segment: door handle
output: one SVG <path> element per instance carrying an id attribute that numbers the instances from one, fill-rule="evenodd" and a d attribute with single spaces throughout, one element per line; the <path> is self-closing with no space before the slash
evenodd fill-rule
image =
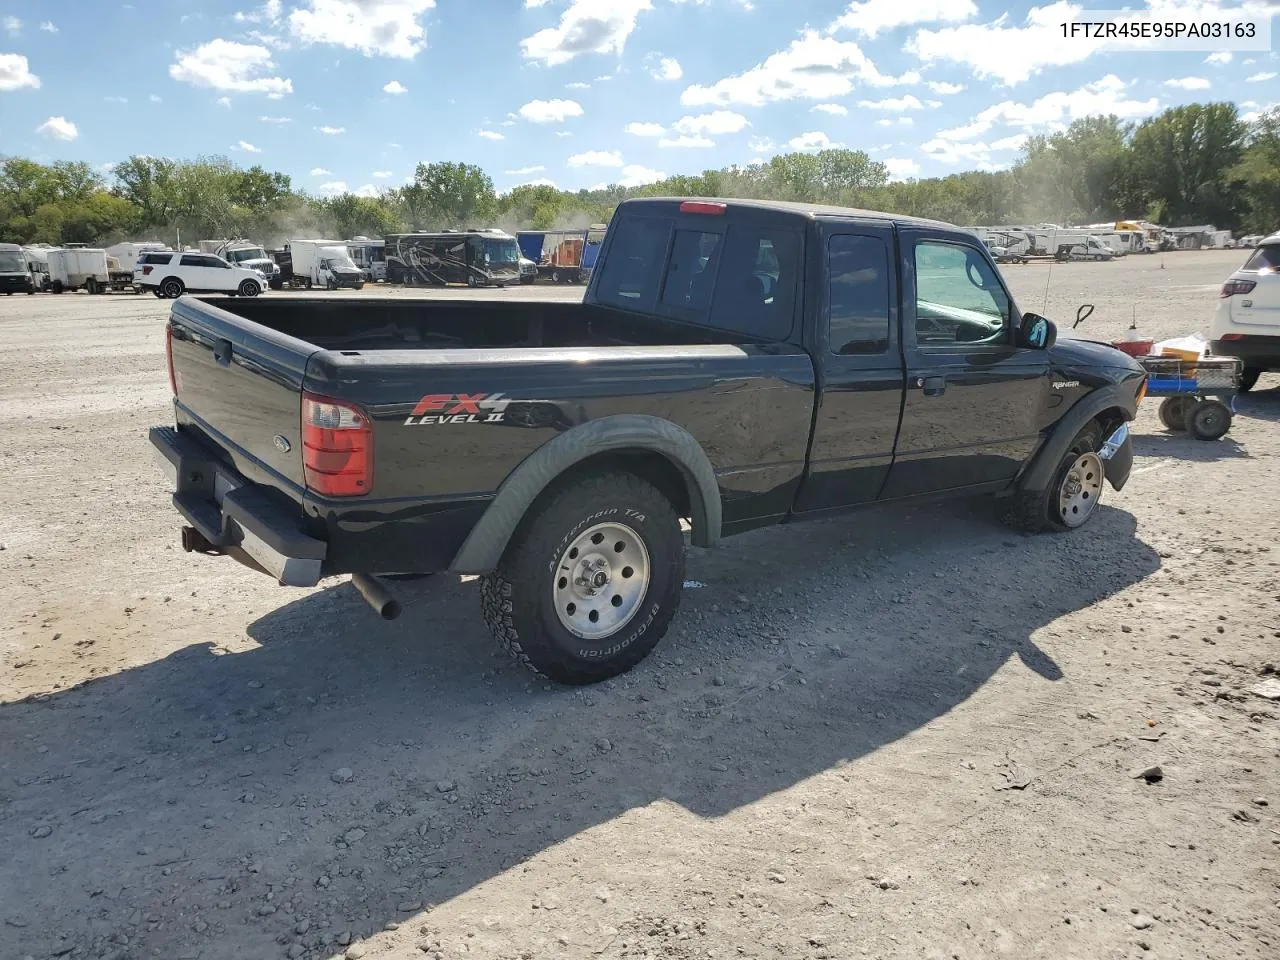
<path id="1" fill-rule="evenodd" d="M 945 377 L 939 376 L 935 377 L 917 378 L 917 386 L 922 388 L 924 396 L 938 396 L 945 393 L 946 385 L 946 381 Z"/>
<path id="2" fill-rule="evenodd" d="M 232 353 L 232 345 L 230 341 L 226 339 L 220 339 L 216 341 L 213 353 L 216 361 L 219 365 L 226 366 L 230 365 Z"/>

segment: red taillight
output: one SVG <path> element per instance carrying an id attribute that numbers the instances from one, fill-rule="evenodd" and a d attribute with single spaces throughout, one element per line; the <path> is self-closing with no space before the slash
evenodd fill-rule
<path id="1" fill-rule="evenodd" d="M 357 407 L 331 399 L 304 393 L 302 403 L 303 458 L 305 483 L 308 489 L 324 496 L 346 497 L 367 494 L 372 487 L 373 457 L 373 436 L 371 423 L 367 415 Z"/>
<path id="2" fill-rule="evenodd" d="M 144 265 L 142 268 L 142 274 L 145 276 L 150 275 L 153 270 L 153 266 L 149 265 Z"/>
<path id="3" fill-rule="evenodd" d="M 175 398 L 177 395 L 176 377 L 174 368 L 172 347 L 173 335 L 173 329 L 171 324 L 166 324 L 165 348 L 166 360 L 171 391 Z"/>
<path id="4" fill-rule="evenodd" d="M 690 213 L 706 215 L 722 215 L 726 213 L 728 206 L 724 203 L 705 201 L 682 201 L 679 208 L 681 213 Z"/>
<path id="5" fill-rule="evenodd" d="M 1250 293 L 1256 286 L 1256 281 L 1237 279 L 1233 279 L 1227 281 L 1223 286 L 1220 294 L 1220 298 L 1228 298 L 1234 295 L 1245 294 Z"/>
<path id="6" fill-rule="evenodd" d="M 1245 335 L 1238 333 L 1227 333 L 1222 335 L 1219 339 L 1226 341 L 1234 341 L 1243 340 Z"/>

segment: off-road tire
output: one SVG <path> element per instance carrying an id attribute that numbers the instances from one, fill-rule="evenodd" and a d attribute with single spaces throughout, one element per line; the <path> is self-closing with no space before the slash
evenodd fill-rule
<path id="1" fill-rule="evenodd" d="M 484 617 L 497 639 L 515 658 L 534 671 L 558 683 L 578 686 L 602 681 L 630 670 L 653 650 L 664 635 L 680 601 L 684 577 L 685 547 L 678 516 L 670 501 L 655 487 L 629 472 L 607 471 L 585 475 L 557 486 L 537 500 L 513 536 L 495 572 L 482 579 L 481 594 Z M 595 524 L 611 521 L 627 525 L 640 537 L 649 555 L 650 579 L 637 613 L 616 633 L 596 641 L 581 640 L 562 625 L 555 609 L 553 587 L 562 555 L 583 530 Z"/>
<path id="2" fill-rule="evenodd" d="M 1242 369 L 1239 387 L 1241 393 L 1249 392 L 1256 384 L 1263 370 L 1258 367 L 1246 367 Z"/>
<path id="3" fill-rule="evenodd" d="M 1090 421 L 1076 436 L 1056 467 L 1046 488 L 1040 491 L 1019 490 L 1014 496 L 1006 521 L 1016 529 L 1029 533 L 1046 532 L 1064 532 L 1070 529 L 1058 517 L 1057 508 L 1061 486 L 1071 465 L 1081 453 L 1099 450 L 1101 431 L 1097 421 Z"/>

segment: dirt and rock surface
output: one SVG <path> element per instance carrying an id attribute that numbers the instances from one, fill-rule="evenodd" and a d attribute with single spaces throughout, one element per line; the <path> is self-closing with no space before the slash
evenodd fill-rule
<path id="1" fill-rule="evenodd" d="M 182 554 L 166 485 L 153 466 L 144 430 L 168 416 L 161 329 L 167 305 L 147 296 L 0 297 L 0 545 L 0 955 L 7 958 L 544 958 L 1273 958 L 1280 954 L 1280 705 L 1251 692 L 1280 658 L 1280 376 L 1265 376 L 1224 440 L 1209 445 L 1162 431 L 1149 402 L 1138 418 L 1134 477 L 1082 533 L 1028 538 L 1005 530 L 988 501 L 866 511 L 837 520 L 758 531 L 691 554 L 683 608 L 658 652 L 628 676 L 590 689 L 549 688 L 500 655 L 479 619 L 476 583 L 441 577 L 398 585 L 407 613 L 383 624 L 340 579 L 308 591 L 281 588 L 229 561 Z M 1078 334 L 1109 339 L 1131 323 L 1158 337 L 1206 329 L 1221 280 L 1241 259 L 1235 252 L 1133 257 L 1117 264 L 1007 267 L 1021 305 L 1067 321 L 1084 298 L 1099 308 Z M 578 291 L 538 288 L 505 296 L 574 296 Z"/>

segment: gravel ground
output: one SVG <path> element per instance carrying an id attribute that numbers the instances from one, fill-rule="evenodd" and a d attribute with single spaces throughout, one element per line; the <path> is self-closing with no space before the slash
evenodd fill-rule
<path id="1" fill-rule="evenodd" d="M 625 678 L 585 690 L 549 689 L 500 655 L 480 622 L 476 584 L 443 577 L 397 585 L 407 612 L 384 624 L 338 579 L 309 591 L 281 588 L 229 561 L 182 554 L 166 485 L 153 468 L 144 430 L 168 417 L 161 328 L 167 305 L 147 296 L 0 297 L 0 451 L 0 956 L 22 958 L 492 957 L 497 958 L 1275 958 L 1280 950 L 1280 705 L 1251 692 L 1280 657 L 1279 376 L 1265 376 L 1223 441 L 1206 444 L 1162 431 L 1149 402 L 1138 417 L 1134 477 L 1082 533 L 1028 538 L 1003 529 L 989 501 L 891 508 L 735 537 L 713 551 L 691 550 L 685 604 L 658 652 Z M 1204 252 L 1089 264 L 1005 268 L 1021 304 L 1067 321 L 1085 298 L 1099 309 L 1077 334 L 1109 339 L 1131 323 L 1157 338 L 1206 329 L 1220 284 L 1242 255 Z M 476 296 L 574 297 L 580 289 L 538 287 Z M 1161 780 L 1133 776 L 1159 765 Z"/>

